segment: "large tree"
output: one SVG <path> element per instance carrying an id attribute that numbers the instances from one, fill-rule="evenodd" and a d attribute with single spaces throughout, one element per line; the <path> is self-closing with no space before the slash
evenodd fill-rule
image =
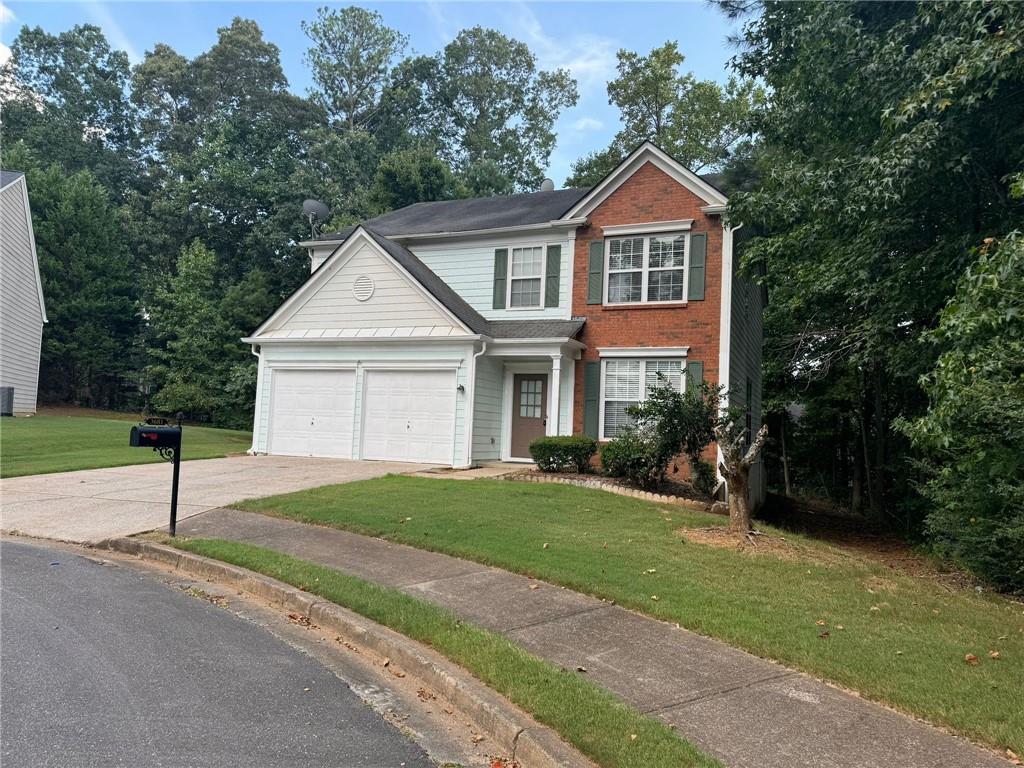
<path id="1" fill-rule="evenodd" d="M 750 80 L 742 80 L 732 77 L 723 85 L 710 80 L 699 80 L 690 72 L 680 71 L 685 59 L 676 42 L 667 42 L 645 56 L 624 49 L 618 52 L 618 76 L 607 84 L 609 103 L 619 108 L 622 127 L 608 148 L 594 152 L 573 164 L 566 186 L 589 186 L 595 183 L 645 140 L 653 141 L 683 164 L 695 170 L 718 166 L 728 159 L 744 133 L 750 110 L 764 103 L 764 92 Z"/>
<path id="2" fill-rule="evenodd" d="M 329 117 L 351 130 L 371 124 L 377 113 L 381 95 L 389 80 L 392 65 L 407 44 L 409 38 L 385 25 L 379 13 L 355 6 L 339 9 L 319 8 L 315 21 L 302 23 L 302 29 L 313 43 L 305 55 L 317 87 L 312 92 L 313 99 L 325 109 Z"/>
<path id="3" fill-rule="evenodd" d="M 928 405 L 918 378 L 932 367 L 938 350 L 920 342 L 935 325 L 960 276 L 977 258 L 973 249 L 986 237 L 1000 237 L 1021 221 L 1024 205 L 1009 196 L 1008 176 L 1024 165 L 1024 6 L 1012 2 L 910 3 L 727 3 L 729 12 L 748 13 L 735 66 L 743 77 L 760 78 L 771 91 L 771 100 L 755 114 L 752 127 L 759 138 L 760 183 L 757 189 L 732 195 L 731 219 L 759 225 L 761 234 L 750 242 L 744 255 L 745 268 L 765 269 L 771 298 L 767 325 L 784 333 L 785 368 L 815 393 L 809 411 L 819 403 L 838 410 L 849 421 L 834 432 L 845 434 L 843 446 L 819 442 L 815 454 L 839 456 L 853 468 L 843 478 L 862 476 L 870 508 L 878 518 L 915 523 L 908 441 L 892 427 L 896 417 L 920 414 Z"/>
<path id="4" fill-rule="evenodd" d="M 55 36 L 40 28 L 23 27 L 11 46 L 11 57 L 0 69 L 0 91 L 3 95 L 3 136 L 5 145 L 21 141 L 38 157 L 61 165 L 71 173 L 88 169 L 107 187 L 114 200 L 121 200 L 136 174 L 137 135 L 134 111 L 126 92 L 130 69 L 126 53 L 112 49 L 100 29 L 92 25 L 78 25 Z"/>
<path id="5" fill-rule="evenodd" d="M 578 96 L 575 82 L 566 70 L 542 71 L 537 68 L 536 59 L 526 44 L 489 29 L 475 27 L 463 31 L 437 55 L 412 62 L 404 68 L 407 75 L 419 78 L 420 90 L 412 94 L 409 85 L 404 86 L 405 104 L 421 116 L 410 129 L 425 135 L 437 144 L 441 158 L 458 171 L 481 161 L 490 161 L 519 189 L 533 191 L 539 186 L 555 143 L 554 124 L 563 109 L 575 105 Z"/>

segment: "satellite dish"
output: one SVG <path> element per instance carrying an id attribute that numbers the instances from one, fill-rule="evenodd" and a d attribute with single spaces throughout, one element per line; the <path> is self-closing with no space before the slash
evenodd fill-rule
<path id="1" fill-rule="evenodd" d="M 309 221 L 311 229 L 311 237 L 316 237 L 317 222 L 324 222 L 330 215 L 330 209 L 323 203 L 317 200 L 311 199 L 305 199 L 302 206 L 303 213 Z"/>
<path id="2" fill-rule="evenodd" d="M 542 182 L 540 188 L 540 192 L 546 192 L 555 191 L 554 182 L 549 178 L 545 178 Z"/>

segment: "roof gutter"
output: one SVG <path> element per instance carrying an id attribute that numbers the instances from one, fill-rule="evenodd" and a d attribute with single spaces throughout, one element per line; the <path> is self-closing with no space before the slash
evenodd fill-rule
<path id="1" fill-rule="evenodd" d="M 509 234 L 534 232 L 575 228 L 586 224 L 588 220 L 585 216 L 571 219 L 559 219 L 533 224 L 504 227 L 446 232 L 438 232 L 384 235 L 388 239 L 396 241 L 407 241 L 468 238 L 489 234 Z M 299 245 L 305 247 L 330 246 L 343 243 L 344 239 L 301 241 Z"/>

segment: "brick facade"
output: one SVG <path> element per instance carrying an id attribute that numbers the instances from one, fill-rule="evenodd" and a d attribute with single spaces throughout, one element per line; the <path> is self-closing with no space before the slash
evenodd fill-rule
<path id="1" fill-rule="evenodd" d="M 713 382 L 719 381 L 719 344 L 722 254 L 722 229 L 720 216 L 707 216 L 700 210 L 706 203 L 651 163 L 646 163 L 639 169 L 589 215 L 589 225 L 577 229 L 574 264 L 572 308 L 574 316 L 587 318 L 579 339 L 586 345 L 581 363 L 576 366 L 573 432 L 583 432 L 583 362 L 599 360 L 598 347 L 640 347 L 689 346 L 689 360 L 704 362 L 704 379 Z M 587 303 L 589 245 L 592 240 L 603 239 L 602 226 L 693 219 L 692 232 L 707 232 L 705 299 L 672 306 L 661 305 L 618 307 Z"/>

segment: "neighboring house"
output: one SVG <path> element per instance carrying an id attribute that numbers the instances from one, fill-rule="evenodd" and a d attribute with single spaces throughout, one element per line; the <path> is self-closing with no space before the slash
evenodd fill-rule
<path id="1" fill-rule="evenodd" d="M 750 430 L 760 427 L 762 291 L 734 275 L 734 230 L 722 222 L 728 199 L 708 178 L 696 175 L 647 142 L 592 189 L 565 189 L 498 197 L 416 204 L 305 243 L 312 255 L 312 275 L 246 340 L 260 360 L 252 452 L 422 462 L 462 467 L 487 460 L 530 460 L 528 444 L 541 435 L 584 433 L 603 441 L 613 437 L 628 423 L 626 408 L 644 398 L 660 373 L 681 390 L 690 376 L 726 385 L 730 404 L 750 404 Z M 755 502 L 763 497 L 763 475 L 758 468 L 753 479 Z"/>
<path id="2" fill-rule="evenodd" d="M 43 325 L 47 321 L 25 176 L 20 172 L 0 171 L 0 388 L 13 388 L 13 415 L 36 413 L 39 365 Z"/>

